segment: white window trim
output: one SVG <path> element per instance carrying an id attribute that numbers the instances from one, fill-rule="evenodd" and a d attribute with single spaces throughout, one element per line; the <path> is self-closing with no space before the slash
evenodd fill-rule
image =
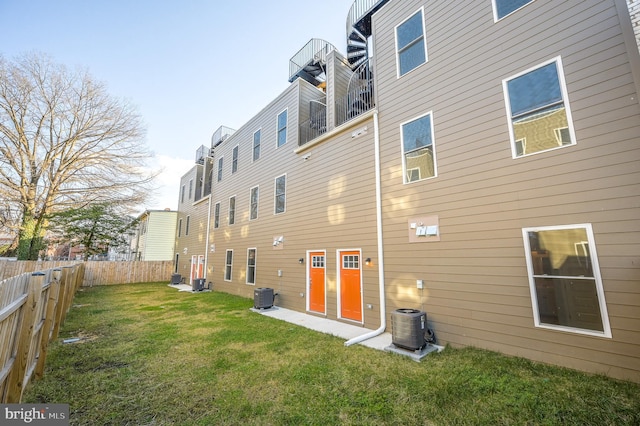
<path id="1" fill-rule="evenodd" d="M 287 181 L 288 181 L 286 172 L 274 178 L 274 197 L 273 201 L 274 201 L 273 207 L 274 207 L 273 213 L 274 215 L 278 215 L 286 213 L 287 207 Z M 276 212 L 277 202 L 277 179 L 282 177 L 284 176 L 285 178 L 285 187 L 284 196 L 285 194 L 284 210 L 281 212 Z"/>
<path id="2" fill-rule="evenodd" d="M 424 65 L 429 62 L 427 43 L 426 29 L 424 7 L 421 7 L 411 14 L 401 22 L 397 24 L 394 28 L 394 38 L 395 42 L 394 46 L 396 59 L 396 72 L 397 80 L 411 73 Z M 411 18 L 419 12 L 420 12 L 422 17 L 422 31 L 424 43 L 425 57 L 425 61 L 421 64 L 403 74 L 400 73 L 400 62 L 398 44 L 398 40 L 397 29 Z"/>
<path id="3" fill-rule="evenodd" d="M 237 207 L 237 200 L 236 195 L 231 195 L 229 198 L 228 208 L 227 221 L 227 226 L 231 226 L 235 225 L 236 221 L 237 214 L 236 214 L 238 210 Z M 234 199 L 234 211 L 233 209 L 234 215 L 234 222 L 230 224 L 231 200 L 232 199 Z"/>
<path id="4" fill-rule="evenodd" d="M 238 171 L 239 167 L 239 145 L 237 145 L 232 148 L 232 161 L 231 168 L 232 174 L 234 174 Z M 233 154 L 235 151 L 236 155 L 234 159 Z M 234 160 L 235 162 L 235 171 L 234 168 Z"/>
<path id="5" fill-rule="evenodd" d="M 250 221 L 257 220 L 259 217 L 259 200 L 260 198 L 259 185 L 250 188 L 249 201 L 249 219 Z M 255 218 L 251 218 L 252 198 L 252 193 L 253 189 L 257 189 L 257 196 L 258 194 L 257 201 L 256 212 L 256 216 Z"/>
<path id="6" fill-rule="evenodd" d="M 228 282 L 232 282 L 233 280 L 233 249 L 227 249 L 225 252 L 225 264 L 223 275 L 224 281 Z M 227 257 L 229 252 L 231 252 L 231 264 L 227 264 Z M 229 279 L 226 278 L 227 273 L 226 275 L 227 266 L 231 267 L 230 268 Z"/>
<path id="7" fill-rule="evenodd" d="M 492 0 L 493 11 L 494 23 L 496 23 L 501 20 L 504 19 L 509 16 L 524 8 L 534 2 L 536 0 L 530 0 L 529 2 L 518 8 L 500 18 L 498 16 L 498 12 L 496 2 L 496 0 Z"/>
<path id="8" fill-rule="evenodd" d="M 247 248 L 247 258 L 245 284 L 254 286 L 256 285 L 257 271 L 257 248 L 255 247 L 249 247 L 251 248 Z M 249 272 L 248 274 L 249 266 L 249 253 L 250 249 L 255 251 L 254 264 L 253 269 L 254 267 L 254 282 L 252 283 L 248 282 Z"/>
<path id="9" fill-rule="evenodd" d="M 434 116 L 432 110 L 428 112 L 419 116 L 414 117 L 411 119 L 400 123 L 400 145 L 402 158 L 403 180 L 403 184 L 413 184 L 424 181 L 436 178 L 438 175 L 437 159 L 434 126 Z M 405 154 L 404 147 L 404 142 L 403 127 L 404 125 L 425 117 L 430 115 L 430 126 L 432 146 L 433 157 L 434 165 L 434 176 L 424 178 L 416 181 L 408 182 L 407 179 L 407 170 Z"/>
<path id="10" fill-rule="evenodd" d="M 522 231 L 525 253 L 530 291 L 535 327 L 552 330 L 561 331 L 598 337 L 612 338 L 611 330 L 600 270 L 594 235 L 591 223 L 578 224 L 551 226 L 547 226 L 523 228 Z M 603 332 L 566 326 L 541 323 L 539 313 L 531 251 L 529 241 L 528 232 L 545 231 L 572 229 L 577 229 L 578 227 L 586 230 L 592 263 L 597 296 L 602 319 Z"/>
<path id="11" fill-rule="evenodd" d="M 576 145 L 577 141 L 575 134 L 568 93 L 564 73 L 561 56 L 557 56 L 519 73 L 502 80 L 503 88 L 503 94 L 505 99 L 506 113 L 512 153 L 512 158 L 517 159 L 548 152 Z M 558 80 L 563 100 L 565 111 L 567 118 L 569 131 L 572 139 L 572 143 L 552 148 L 518 156 L 516 150 L 509 94 L 507 85 L 509 81 L 550 64 L 556 61 L 556 66 L 558 74 Z"/>
<path id="12" fill-rule="evenodd" d="M 220 156 L 218 159 L 217 166 L 217 172 L 216 179 L 217 177 L 217 182 L 221 182 L 223 179 L 223 174 L 224 160 L 223 162 L 224 156 Z"/>
<path id="13" fill-rule="evenodd" d="M 276 144 L 276 149 L 277 149 L 286 145 L 288 141 L 289 133 L 289 123 L 288 125 L 289 119 L 288 108 L 285 108 L 276 115 L 276 136 L 275 140 Z M 286 111 L 286 116 L 285 137 L 285 141 L 282 145 L 278 145 L 280 127 L 279 129 L 279 116 Z"/>
<path id="14" fill-rule="evenodd" d="M 262 152 L 261 153 L 262 145 L 262 128 L 258 128 L 257 130 L 253 132 L 253 135 L 251 144 L 251 153 L 252 163 L 259 160 L 261 156 Z M 259 148 L 260 146 L 260 152 L 257 159 L 254 158 L 255 142 L 255 137 L 256 133 L 260 133 L 260 137 L 259 142 L 260 140 Z"/>
<path id="15" fill-rule="evenodd" d="M 214 224 L 214 229 L 216 229 L 220 228 L 220 214 L 221 204 L 220 202 L 216 202 L 214 205 L 214 221 L 213 226 Z M 216 205 L 218 210 L 217 221 L 217 227 L 216 224 Z"/>

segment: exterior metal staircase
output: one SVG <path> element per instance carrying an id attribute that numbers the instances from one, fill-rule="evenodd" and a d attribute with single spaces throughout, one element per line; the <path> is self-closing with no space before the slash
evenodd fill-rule
<path id="1" fill-rule="evenodd" d="M 350 9 L 346 23 L 347 45 L 347 58 L 351 66 L 354 70 L 368 59 L 368 48 L 367 39 L 372 34 L 371 21 L 372 15 L 389 1 L 387 0 L 355 0 Z"/>

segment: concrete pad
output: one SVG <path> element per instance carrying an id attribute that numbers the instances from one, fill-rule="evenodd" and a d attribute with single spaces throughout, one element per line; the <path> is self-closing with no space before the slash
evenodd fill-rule
<path id="1" fill-rule="evenodd" d="M 419 362 L 430 353 L 434 352 L 438 352 L 443 351 L 444 347 L 431 344 L 427 344 L 423 349 L 413 351 L 403 348 L 399 347 L 393 344 L 392 344 L 384 348 L 385 351 L 390 352 L 396 353 L 401 355 L 409 357 L 415 361 Z"/>
<path id="2" fill-rule="evenodd" d="M 371 332 L 372 330 L 359 326 L 328 319 L 295 311 L 279 307 L 274 306 L 267 309 L 261 309 L 251 308 L 251 310 L 260 314 L 302 326 L 309 329 L 332 335 L 348 340 L 361 335 Z M 382 333 L 382 334 L 358 343 L 364 346 L 379 350 L 383 350 L 392 343 L 392 338 L 390 333 Z"/>

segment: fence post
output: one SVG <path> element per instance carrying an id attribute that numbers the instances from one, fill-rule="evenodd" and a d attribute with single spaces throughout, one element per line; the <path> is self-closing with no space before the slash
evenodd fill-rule
<path id="1" fill-rule="evenodd" d="M 55 269 L 52 275 L 52 279 L 49 290 L 49 295 L 45 320 L 39 344 L 40 344 L 39 356 L 34 373 L 36 378 L 40 378 L 43 376 L 48 346 L 51 341 L 56 317 L 56 308 L 59 301 L 60 281 L 61 269 Z"/>
<path id="2" fill-rule="evenodd" d="M 57 339 L 59 332 L 60 327 L 64 319 L 65 314 L 65 303 L 69 289 L 70 285 L 69 281 L 70 273 L 70 267 L 65 266 L 61 268 L 61 271 L 59 277 L 59 284 L 60 284 L 58 296 L 58 301 L 56 305 L 55 315 L 54 320 L 53 330 L 51 338 L 53 340 Z"/>
<path id="3" fill-rule="evenodd" d="M 14 364 L 8 378 L 6 403 L 19 403 L 22 397 L 26 383 L 24 382 L 29 353 L 29 347 L 31 343 L 34 329 L 36 310 L 42 289 L 45 274 L 41 272 L 36 272 L 31 275 L 28 286 L 29 288 L 26 302 L 22 308 L 22 312 L 20 316 L 20 321 L 16 355 Z"/>

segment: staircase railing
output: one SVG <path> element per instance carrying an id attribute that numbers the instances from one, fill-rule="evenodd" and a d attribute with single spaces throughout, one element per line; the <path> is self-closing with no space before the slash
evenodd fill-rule
<path id="1" fill-rule="evenodd" d="M 347 93 L 336 101 L 336 127 L 368 111 L 375 107 L 373 75 L 371 71 L 368 59 L 356 69 L 351 77 L 348 86 Z"/>
<path id="2" fill-rule="evenodd" d="M 313 38 L 290 59 L 289 69 L 290 83 L 294 80 L 298 73 L 310 64 L 316 62 L 324 64 L 326 61 L 327 55 L 336 48 L 330 43 L 324 40 Z"/>

